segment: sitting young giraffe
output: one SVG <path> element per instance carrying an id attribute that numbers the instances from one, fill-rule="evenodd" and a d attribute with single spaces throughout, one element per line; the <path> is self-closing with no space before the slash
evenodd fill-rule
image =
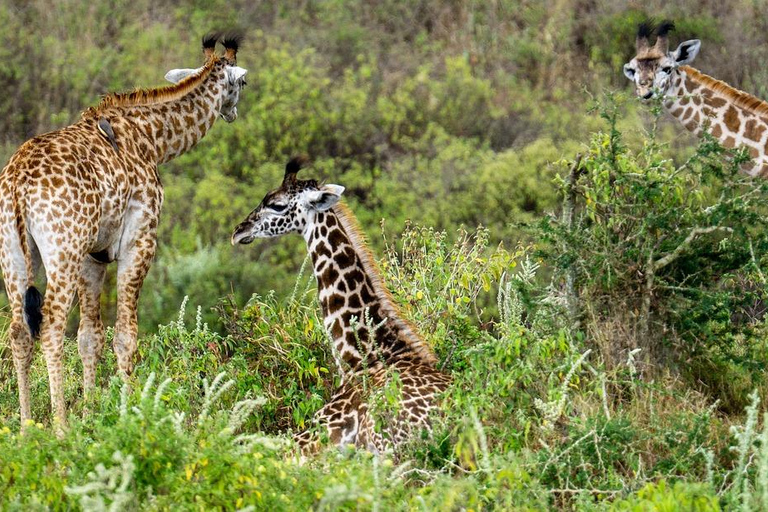
<path id="1" fill-rule="evenodd" d="M 669 52 L 668 34 L 674 27 L 673 23 L 665 20 L 656 31 L 650 23 L 640 25 L 636 40 L 636 56 L 624 66 L 624 74 L 635 83 L 637 95 L 646 101 L 654 97 L 661 97 L 663 106 L 689 130 L 697 134 L 707 130 L 727 148 L 746 147 L 753 160 L 753 166 L 744 170 L 751 175 L 768 176 L 768 103 L 700 72 L 686 64 L 693 61 L 700 49 L 700 40 L 691 40 L 681 43 L 674 52 Z M 656 43 L 651 47 L 649 39 L 655 31 L 657 35 Z"/>
<path id="2" fill-rule="evenodd" d="M 328 403 L 316 413 L 314 421 L 326 427 L 330 441 L 339 446 L 350 444 L 376 451 L 398 444 L 420 429 L 429 429 L 429 414 L 436 406 L 436 396 L 448 386 L 450 378 L 436 369 L 435 355 L 413 325 L 404 319 L 386 287 L 373 257 L 369 251 L 354 216 L 339 200 L 344 188 L 337 185 L 320 185 L 314 180 L 296 180 L 302 161 L 295 159 L 288 163 L 282 186 L 266 195 L 260 204 L 234 231 L 232 243 L 249 244 L 256 238 L 268 238 L 290 233 L 301 233 L 305 239 L 313 264 L 325 326 L 334 342 L 337 366 L 343 383 Z M 394 373 L 399 380 L 401 397 L 397 414 L 384 429 L 377 429 L 368 390 L 381 388 L 391 383 Z M 296 437 L 303 454 L 313 453 L 319 446 L 319 439 L 308 431 Z"/>
<path id="3" fill-rule="evenodd" d="M 29 140 L 18 149 L 0 175 L 0 261 L 12 313 L 9 335 L 18 381 L 22 426 L 31 418 L 28 374 L 35 340 L 39 333 L 48 371 L 52 407 L 59 429 L 65 425 L 62 365 L 64 327 L 74 292 L 78 293 L 81 317 L 78 333 L 78 346 L 84 369 L 84 389 L 94 386 L 96 365 L 104 345 L 104 329 L 100 315 L 100 299 L 107 263 L 117 260 L 118 311 L 113 345 L 122 376 L 132 373 L 137 333 L 136 309 L 139 292 L 156 250 L 156 233 L 163 196 L 157 166 L 189 150 L 204 136 L 219 116 L 231 123 L 237 116 L 236 106 L 246 70 L 235 66 L 239 37 L 224 37 L 225 54 L 219 57 L 215 52 L 218 34 L 204 37 L 205 64 L 197 70 L 171 70 L 165 77 L 176 84 L 163 88 L 107 95 L 97 107 L 88 109 L 74 125 Z M 33 285 L 35 273 L 42 262 L 47 278 L 45 300 Z"/>

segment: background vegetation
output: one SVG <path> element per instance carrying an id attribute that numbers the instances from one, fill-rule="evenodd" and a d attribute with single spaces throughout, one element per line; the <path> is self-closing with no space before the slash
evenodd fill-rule
<path id="1" fill-rule="evenodd" d="M 650 105 L 637 104 L 619 67 L 632 55 L 635 26 L 649 15 L 677 21 L 674 40 L 703 39 L 698 68 L 762 98 L 768 98 L 768 27 L 762 0 L 720 2 L 494 1 L 459 2 L 443 0 L 325 1 L 87 2 L 80 0 L 0 2 L 0 158 L 4 163 L 25 138 L 71 123 L 104 92 L 160 84 L 166 70 L 200 63 L 199 37 L 213 27 L 241 27 L 248 36 L 238 61 L 250 72 L 235 124 L 218 124 L 196 149 L 160 169 L 166 192 L 158 256 L 140 298 L 142 338 L 136 378 L 126 387 L 116 380 L 112 353 L 100 368 L 100 392 L 83 398 L 74 343 L 67 343 L 68 389 L 73 426 L 62 440 L 50 433 L 46 374 L 40 357 L 34 364 L 34 417 L 41 423 L 20 437 L 15 381 L 6 340 L 0 341 L 0 494 L 4 508 L 142 508 L 371 509 L 530 509 L 703 510 L 768 508 L 768 433 L 763 426 L 766 356 L 764 319 L 766 187 L 737 174 L 742 155 L 690 137 Z M 347 200 L 369 234 L 396 298 L 425 333 L 454 379 L 433 439 L 416 441 L 393 457 L 331 451 L 304 466 L 292 459 L 288 432 L 302 430 L 336 383 L 309 276 L 297 276 L 306 252 L 298 236 L 231 249 L 230 231 L 279 181 L 285 161 L 297 152 L 312 155 L 314 176 L 347 186 Z M 103 297 L 106 322 L 114 317 L 114 291 Z"/>

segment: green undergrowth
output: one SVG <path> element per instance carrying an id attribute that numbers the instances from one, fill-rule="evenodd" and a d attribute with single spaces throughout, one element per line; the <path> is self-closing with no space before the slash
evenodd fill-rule
<path id="1" fill-rule="evenodd" d="M 373 455 L 362 451 L 329 449 L 309 461 L 297 459 L 290 435 L 303 429 L 337 383 L 332 358 L 317 312 L 313 278 L 302 273 L 289 296 L 255 296 L 243 306 L 224 300 L 218 309 L 228 334 L 220 335 L 207 328 L 200 313 L 185 315 L 186 301 L 176 319 L 141 340 L 137 370 L 127 384 L 116 378 L 114 356 L 107 352 L 99 371 L 97 390 L 83 399 L 75 342 L 66 343 L 66 394 L 70 410 L 70 428 L 58 439 L 50 428 L 44 362 L 37 356 L 32 371 L 35 422 L 20 435 L 15 378 L 4 356 L 0 384 L 0 493 L 3 510 L 180 510 L 380 510 L 385 507 L 397 510 L 680 510 L 758 509 L 768 501 L 768 431 L 761 427 L 759 397 L 753 394 L 746 415 L 722 416 L 712 398 L 692 390 L 671 374 L 652 380 L 641 379 L 632 357 L 607 372 L 598 353 L 579 332 L 567 328 L 567 314 L 555 288 L 540 286 L 541 268 L 525 247 L 513 251 L 489 245 L 485 229 L 450 236 L 421 227 L 412 227 L 390 242 L 381 266 L 405 315 L 416 323 L 437 351 L 441 367 L 454 377 L 430 437 L 419 437 L 390 454 Z"/>

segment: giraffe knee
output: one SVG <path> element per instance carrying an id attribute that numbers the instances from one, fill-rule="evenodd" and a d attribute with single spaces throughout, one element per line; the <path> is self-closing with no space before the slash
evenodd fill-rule
<path id="1" fill-rule="evenodd" d="M 11 347 L 14 359 L 18 360 L 27 364 L 31 361 L 34 347 L 34 341 L 31 337 L 25 325 L 19 321 L 13 321 L 9 328 L 9 335 Z"/>

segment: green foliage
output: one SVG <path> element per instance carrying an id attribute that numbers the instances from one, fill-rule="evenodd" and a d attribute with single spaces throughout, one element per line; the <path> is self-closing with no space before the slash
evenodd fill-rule
<path id="1" fill-rule="evenodd" d="M 766 258 L 765 186 L 737 173 L 743 155 L 725 151 L 706 137 L 695 152 L 678 128 L 653 119 L 649 135 L 635 128 L 647 106 L 606 102 L 598 115 L 584 111 L 584 98 L 610 87 L 627 86 L 619 68 L 632 53 L 635 24 L 650 12 L 602 2 L 450 2 L 434 0 L 235 2 L 9 2 L 0 0 L 0 157 L 4 161 L 28 137 L 66 125 L 107 91 L 159 85 L 166 69 L 200 65 L 199 36 L 213 28 L 242 27 L 248 36 L 238 59 L 250 72 L 237 123 L 217 125 L 197 148 L 160 169 L 166 192 L 158 255 L 140 299 L 139 362 L 128 386 L 116 381 L 115 354 L 106 349 L 95 392 L 84 398 L 75 340 L 65 342 L 65 396 L 71 413 L 69 430 L 59 440 L 51 430 L 45 362 L 38 353 L 31 368 L 33 415 L 39 422 L 20 435 L 16 384 L 6 336 L 0 337 L 0 509 L 453 510 L 673 510 L 766 509 L 768 501 L 768 433 L 759 398 L 764 395 L 767 325 L 761 316 Z M 384 236 L 371 239 L 374 252 L 386 251 L 381 267 L 403 314 L 420 328 L 453 379 L 431 437 L 415 439 L 396 455 L 329 450 L 299 465 L 288 437 L 303 429 L 339 383 L 309 278 L 294 278 L 306 254 L 298 236 L 234 249 L 227 244 L 232 229 L 280 180 L 285 160 L 305 152 L 315 161 L 309 175 L 345 186 L 347 200 L 369 234 L 386 218 Z M 753 1 L 730 10 L 685 0 L 652 8 L 653 16 L 675 18 L 678 28 L 672 42 L 695 37 L 705 42 L 698 64 L 710 74 L 765 98 L 766 18 Z M 572 225 L 550 216 L 536 232 L 528 228 L 557 206 L 564 188 L 556 162 L 583 151 Z M 397 382 L 376 394 L 380 423 L 392 416 Z M 112 323 L 114 291 L 105 294 L 105 318 Z"/>
<path id="2" fill-rule="evenodd" d="M 649 484 L 639 491 L 636 496 L 629 499 L 617 501 L 611 506 L 610 510 L 640 512 L 647 511 L 672 512 L 680 510 L 686 510 L 700 512 L 717 512 L 721 510 L 718 499 L 706 485 L 698 484 L 687 484 L 680 482 L 670 486 L 663 480 L 656 484 Z"/>
<path id="3" fill-rule="evenodd" d="M 765 211 L 768 204 L 768 186 L 762 181 L 756 181 L 740 172 L 741 165 L 749 159 L 742 151 L 728 153 L 711 138 L 704 136 L 695 154 L 680 165 L 665 157 L 653 130 L 642 148 L 634 151 L 624 141 L 617 125 L 621 105 L 609 96 L 607 104 L 597 105 L 609 128 L 594 135 L 584 159 L 570 172 L 574 183 L 560 182 L 574 215 L 573 219 L 549 217 L 538 232 L 550 244 L 541 246 L 541 256 L 552 263 L 557 274 L 573 281 L 575 288 L 569 300 L 575 301 L 587 328 L 600 333 L 596 338 L 609 365 L 625 357 L 629 349 L 642 348 L 645 362 L 661 365 L 685 361 L 685 371 L 692 380 L 709 381 L 712 365 L 726 370 L 728 361 L 738 360 L 754 335 L 756 324 L 747 314 L 755 301 L 763 298 L 763 261 L 768 245 Z M 730 407 L 743 408 L 745 392 L 759 383 L 757 375 L 752 381 L 742 385 L 735 378 L 733 388 L 718 390 Z M 622 332 L 609 332 L 605 325 L 620 319 Z M 755 369 L 762 373 L 766 360 L 759 358 Z"/>
<path id="4" fill-rule="evenodd" d="M 50 421 L 43 357 L 36 357 L 32 367 L 33 413 L 38 422 L 19 435 L 15 379 L 7 367 L 0 388 L 0 505 L 5 509 L 199 508 L 254 509 L 403 509 L 546 510 L 554 508 L 649 510 L 679 502 L 706 510 L 722 504 L 758 507 L 764 500 L 768 465 L 766 429 L 759 429 L 756 394 L 741 427 L 735 426 L 728 444 L 728 421 L 713 412 L 717 405 L 669 380 L 643 382 L 634 358 L 607 372 L 579 332 L 569 329 L 567 308 L 558 289 L 539 285 L 539 267 L 522 248 L 512 254 L 500 247 L 489 247 L 487 230 L 450 235 L 414 226 L 389 243 L 382 270 L 405 316 L 421 328 L 453 380 L 433 421 L 434 435 L 414 439 L 392 456 L 330 449 L 299 465 L 289 435 L 309 426 L 311 417 L 338 384 L 329 346 L 318 316 L 313 279 L 300 273 L 289 295 L 254 296 L 242 309 L 228 299 L 217 310 L 228 335 L 208 329 L 201 309 L 189 315 L 184 300 L 176 319 L 140 341 L 135 377 L 126 385 L 117 380 L 114 355 L 108 353 L 99 368 L 98 388 L 87 398 L 80 395 L 81 372 L 74 343 L 65 344 L 66 395 L 70 405 L 70 427 L 60 440 L 46 424 Z M 393 385 L 374 392 L 377 417 L 383 426 L 392 416 L 398 393 L 396 378 Z"/>

